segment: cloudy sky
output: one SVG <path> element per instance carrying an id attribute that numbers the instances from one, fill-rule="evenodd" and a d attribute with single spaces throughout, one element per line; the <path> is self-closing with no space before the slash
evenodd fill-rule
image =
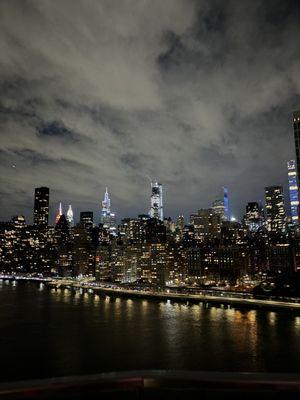
<path id="1" fill-rule="evenodd" d="M 300 108 L 300 1 L 283 0 L 197 0 L 0 0 L 0 183 L 1 197 L 0 220 L 8 220 L 13 214 L 23 214 L 31 221 L 32 215 L 34 186 L 50 186 L 52 218 L 59 201 L 73 205 L 76 220 L 80 210 L 92 210 L 99 214 L 105 186 L 109 187 L 113 207 L 119 218 L 147 212 L 149 207 L 149 176 L 163 183 L 165 215 L 174 217 L 182 212 L 187 216 L 199 208 L 209 207 L 212 201 L 220 196 L 222 185 L 229 187 L 231 213 L 240 217 L 247 201 L 264 200 L 264 186 L 287 183 L 286 161 L 294 156 L 291 112 Z"/>

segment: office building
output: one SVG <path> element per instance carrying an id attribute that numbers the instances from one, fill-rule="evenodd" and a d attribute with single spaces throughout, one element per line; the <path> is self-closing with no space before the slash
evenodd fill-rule
<path id="1" fill-rule="evenodd" d="M 300 111 L 296 111 L 294 112 L 293 113 L 293 117 L 294 137 L 295 143 L 296 157 L 296 161 L 297 173 L 299 177 L 300 171 Z"/>
<path id="2" fill-rule="evenodd" d="M 285 216 L 286 218 L 284 204 L 283 188 L 280 186 L 271 186 L 265 188 L 266 206 L 267 228 L 269 231 L 274 233 L 285 230 Z"/>
<path id="3" fill-rule="evenodd" d="M 49 213 L 49 188 L 45 187 L 40 187 L 35 189 L 34 206 L 34 225 L 40 227 L 45 227 L 48 225 Z"/>
<path id="4" fill-rule="evenodd" d="M 84 212 L 80 212 L 80 223 L 85 229 L 90 230 L 93 226 L 93 212 L 91 211 L 82 211 Z"/>
<path id="5" fill-rule="evenodd" d="M 263 226 L 263 221 L 264 221 L 262 208 L 260 204 L 256 202 L 249 202 L 246 207 L 246 213 L 244 217 L 244 223 L 247 228 L 250 232 L 255 232 L 260 228 Z"/>
<path id="6" fill-rule="evenodd" d="M 224 200 L 215 200 L 212 205 L 212 210 L 213 214 L 219 216 L 221 222 L 224 221 L 226 221 L 226 216 L 225 211 Z"/>

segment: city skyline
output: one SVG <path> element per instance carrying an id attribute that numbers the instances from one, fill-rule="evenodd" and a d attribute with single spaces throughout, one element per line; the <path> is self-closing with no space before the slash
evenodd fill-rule
<path id="1" fill-rule="evenodd" d="M 199 208 L 208 206 L 214 198 L 218 198 L 219 188 L 225 186 L 229 188 L 231 208 L 240 219 L 246 202 L 264 200 L 264 186 L 283 185 L 287 195 L 286 161 L 295 158 L 292 133 L 291 112 L 299 110 L 299 85 L 297 77 L 299 62 L 296 56 L 299 46 L 299 3 L 292 1 L 259 2 L 245 1 L 242 5 L 234 3 L 179 1 L 136 5 L 134 14 L 129 8 L 112 2 L 94 3 L 87 7 L 79 0 L 73 8 L 66 2 L 61 3 L 59 17 L 53 4 L 33 1 L 21 8 L 18 1 L 1 1 L 0 33 L 3 40 L 0 71 L 1 89 L 1 200 L 0 219 L 5 220 L 8 216 L 22 213 L 31 218 L 32 188 L 44 185 L 51 188 L 53 203 L 72 204 L 76 216 L 83 209 L 97 211 L 99 198 L 107 184 L 110 189 L 119 218 L 144 212 L 148 209 L 147 175 L 162 182 L 166 190 L 164 196 L 167 214 L 174 217 L 180 213 L 188 214 Z"/>
<path id="2" fill-rule="evenodd" d="M 208 398 L 252 396 L 262 393 L 267 397 L 286 398 L 300 392 L 300 59 L 300 0 L 0 0 L 0 323 L 3 369 L 0 379 L 0 398 L 114 398 Z"/>

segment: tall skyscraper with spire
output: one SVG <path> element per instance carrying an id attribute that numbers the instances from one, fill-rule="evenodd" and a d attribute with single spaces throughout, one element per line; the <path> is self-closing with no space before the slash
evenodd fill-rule
<path id="1" fill-rule="evenodd" d="M 150 211 L 150 217 L 153 218 L 163 221 L 163 207 L 162 190 L 162 186 L 160 183 L 156 182 L 151 182 L 151 190 Z"/>
<path id="2" fill-rule="evenodd" d="M 108 190 L 107 186 L 106 188 L 103 201 L 102 202 L 101 218 L 101 222 L 104 226 L 108 220 L 108 218 L 110 215 L 110 199 L 108 191 Z"/>
<path id="3" fill-rule="evenodd" d="M 104 228 L 108 229 L 108 231 L 112 234 L 116 234 L 116 220 L 115 213 L 111 213 L 111 202 L 108 191 L 108 190 L 107 186 L 106 189 L 102 203 L 101 218 L 101 224 L 102 222 Z"/>
<path id="4" fill-rule="evenodd" d="M 56 216 L 55 220 L 55 224 L 57 224 L 59 222 L 60 218 L 61 217 L 63 213 L 62 210 L 62 205 L 60 201 L 59 206 Z"/>
<path id="5" fill-rule="evenodd" d="M 73 227 L 74 225 L 74 217 L 72 207 L 70 204 L 67 212 L 67 220 L 69 224 L 70 227 Z"/>

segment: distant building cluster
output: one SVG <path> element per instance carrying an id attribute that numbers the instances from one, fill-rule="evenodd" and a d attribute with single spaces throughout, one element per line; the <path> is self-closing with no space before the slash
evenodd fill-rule
<path id="1" fill-rule="evenodd" d="M 72 207 L 70 204 L 65 214 L 61 203 L 59 203 L 54 226 L 49 226 L 49 210 L 50 190 L 46 187 L 35 188 L 34 197 L 34 212 L 33 225 L 27 225 L 24 216 L 15 216 L 8 222 L 0 222 L 0 270 L 9 273 L 23 273 L 70 277 L 92 276 L 98 280 L 125 283 L 138 282 L 162 287 L 166 285 L 202 285 L 235 284 L 246 285 L 250 282 L 271 281 L 277 277 L 294 277 L 300 274 L 299 184 L 298 177 L 300 170 L 300 112 L 294 112 L 293 121 L 296 152 L 296 160 L 287 161 L 287 174 L 289 193 L 289 208 L 284 199 L 283 187 L 279 185 L 267 186 L 265 190 L 265 202 L 250 201 L 246 206 L 244 216 L 240 222 L 230 217 L 229 206 L 229 193 L 227 187 L 223 187 L 221 196 L 214 200 L 209 208 L 201 209 L 190 215 L 189 221 L 185 221 L 181 214 L 176 221 L 164 217 L 163 202 L 163 186 L 157 182 L 151 182 L 150 203 L 149 213 L 132 218 L 125 218 L 117 225 L 116 215 L 111 208 L 111 201 L 107 187 L 101 205 L 100 224 L 95 223 L 93 211 L 81 211 L 79 222 L 75 224 Z"/>

